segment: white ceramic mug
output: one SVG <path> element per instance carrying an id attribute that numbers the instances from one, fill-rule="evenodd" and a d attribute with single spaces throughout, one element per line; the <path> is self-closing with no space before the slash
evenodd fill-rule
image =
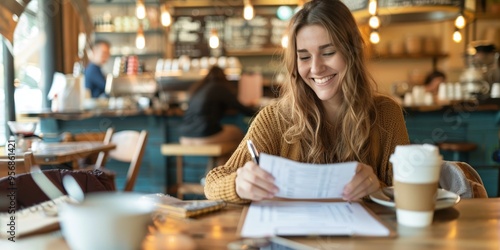
<path id="1" fill-rule="evenodd" d="M 141 245 L 147 233 L 147 225 L 152 221 L 151 216 L 155 206 L 153 202 L 149 199 L 144 198 L 143 194 L 132 193 L 110 192 L 88 194 L 82 203 L 78 204 L 62 204 L 59 208 L 59 216 L 62 233 L 64 237 L 71 249 L 76 250 L 80 249 L 85 250 L 90 249 L 97 250 L 101 249 L 106 250 L 129 250 L 141 249 Z"/>
<path id="2" fill-rule="evenodd" d="M 400 145 L 396 147 L 395 152 L 390 156 L 390 161 L 393 165 L 394 187 L 397 219 L 398 223 L 406 226 L 417 227 L 424 227 L 432 224 L 439 178 L 442 162 L 442 157 L 439 153 L 439 149 L 435 146 L 430 144 L 417 145 L 416 143 L 411 145 Z"/>

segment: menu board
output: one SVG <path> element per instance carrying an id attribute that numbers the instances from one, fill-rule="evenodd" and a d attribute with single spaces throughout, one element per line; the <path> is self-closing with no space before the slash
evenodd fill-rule
<path id="1" fill-rule="evenodd" d="M 379 0 L 378 3 L 379 7 L 404 7 L 425 6 L 460 6 L 461 2 L 461 0 Z"/>
<path id="2" fill-rule="evenodd" d="M 378 7 L 404 7 L 425 6 L 460 6 L 462 0 L 378 0 Z M 368 8 L 369 0 L 343 0 L 342 2 L 352 11 L 362 10 Z"/>
<path id="3" fill-rule="evenodd" d="M 249 49 L 251 50 L 277 47 L 281 45 L 281 39 L 288 23 L 275 17 L 269 17 L 257 16 L 249 21 L 242 19 L 244 18 L 234 17 L 226 19 L 225 33 L 226 49 L 229 50 L 245 50 Z"/>
<path id="4" fill-rule="evenodd" d="M 187 55 L 191 57 L 199 57 L 206 53 L 206 46 L 203 46 L 203 40 L 202 25 L 203 21 L 202 17 L 192 16 L 181 16 L 177 17 L 175 22 L 172 26 L 172 29 L 170 33 L 170 39 L 174 42 L 175 46 L 175 50 L 174 54 L 176 58 L 182 55 Z"/>
<path id="5" fill-rule="evenodd" d="M 248 21 L 240 17 L 210 16 L 180 16 L 176 18 L 171 34 L 171 39 L 175 45 L 175 58 L 183 55 L 187 55 L 193 58 L 197 58 L 206 56 L 210 56 L 210 49 L 208 43 L 211 32 L 214 28 L 217 31 L 220 41 L 225 50 L 230 51 L 255 50 L 280 47 L 282 37 L 289 22 L 281 20 L 274 16 L 257 16 Z"/>
<path id="6" fill-rule="evenodd" d="M 171 40 L 175 45 L 175 57 L 178 57 L 182 55 L 186 55 L 195 58 L 209 55 L 210 51 L 208 44 L 209 39 L 212 29 L 217 30 L 219 38 L 224 36 L 224 21 L 225 17 L 221 16 L 180 16 L 176 18 L 171 34 Z"/>
<path id="7" fill-rule="evenodd" d="M 462 0 L 378 0 L 378 6 L 383 8 L 384 7 L 404 7 L 425 6 L 460 6 Z M 352 11 L 367 9 L 368 7 L 369 0 L 343 0 L 342 2 Z"/>

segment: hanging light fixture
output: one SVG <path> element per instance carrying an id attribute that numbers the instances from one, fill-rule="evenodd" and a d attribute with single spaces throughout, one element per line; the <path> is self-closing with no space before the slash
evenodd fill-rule
<path id="1" fill-rule="evenodd" d="M 141 49 L 141 50 L 145 48 L 145 38 L 143 29 L 142 24 L 140 24 L 138 29 L 135 42 L 136 46 L 137 49 Z"/>
<path id="2" fill-rule="evenodd" d="M 209 47 L 213 49 L 215 49 L 219 47 L 219 39 L 217 30 L 214 28 L 212 28 L 211 33 L 209 39 Z"/>
<path id="3" fill-rule="evenodd" d="M 281 39 L 281 44 L 282 48 L 287 48 L 288 46 L 289 39 L 287 34 L 284 34 Z"/>
<path id="4" fill-rule="evenodd" d="M 137 0 L 136 5 L 136 17 L 139 19 L 144 19 L 146 15 L 146 10 L 144 2 L 144 0 Z"/>
<path id="5" fill-rule="evenodd" d="M 455 26 L 459 29 L 463 29 L 466 25 L 466 21 L 463 15 L 460 13 L 455 20 Z"/>
<path id="6" fill-rule="evenodd" d="M 165 27 L 166 27 L 170 26 L 172 22 L 172 18 L 170 13 L 166 5 L 162 5 L 161 8 L 161 24 Z"/>
<path id="7" fill-rule="evenodd" d="M 380 20 L 378 16 L 378 4 L 377 0 L 370 0 L 369 3 L 368 7 L 368 11 L 371 16 L 369 19 L 368 24 L 371 28 L 370 37 L 369 39 L 372 44 L 378 44 L 380 41 L 380 36 L 378 30 L 380 26 Z"/>
<path id="8" fill-rule="evenodd" d="M 380 26 L 380 20 L 378 16 L 374 15 L 375 16 L 371 16 L 369 20 L 369 26 L 373 29 L 378 29 Z"/>
<path id="9" fill-rule="evenodd" d="M 377 14 L 377 11 L 378 5 L 376 0 L 370 0 L 369 4 L 368 9 L 369 14 L 372 15 L 372 16 Z"/>
<path id="10" fill-rule="evenodd" d="M 459 29 L 457 28 L 456 28 L 453 34 L 453 41 L 457 43 L 460 43 L 462 39 L 462 36 Z"/>
<path id="11" fill-rule="evenodd" d="M 250 1 L 251 0 L 244 0 L 244 5 L 243 16 L 245 20 L 249 20 L 253 19 L 254 15 L 254 8 Z"/>
<path id="12" fill-rule="evenodd" d="M 375 29 L 376 30 L 372 30 L 372 32 L 370 34 L 370 42 L 373 44 L 378 44 L 380 41 L 380 36 L 377 30 Z"/>
<path id="13" fill-rule="evenodd" d="M 465 1 L 462 1 L 460 7 L 460 11 L 454 23 L 455 27 L 455 30 L 453 34 L 453 41 L 457 43 L 460 43 L 462 40 L 462 35 L 460 31 L 462 29 L 466 26 L 466 21 L 463 14 L 464 13 Z"/>

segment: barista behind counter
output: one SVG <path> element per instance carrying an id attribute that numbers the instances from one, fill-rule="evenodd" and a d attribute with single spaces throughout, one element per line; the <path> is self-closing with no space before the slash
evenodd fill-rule
<path id="1" fill-rule="evenodd" d="M 91 96 L 93 98 L 97 98 L 101 96 L 106 96 L 105 91 L 106 80 L 104 75 L 102 71 L 102 67 L 108 60 L 110 56 L 110 42 L 103 40 L 96 40 L 91 48 L 91 52 L 89 56 L 90 63 L 85 70 L 85 85 L 86 89 L 90 90 Z"/>

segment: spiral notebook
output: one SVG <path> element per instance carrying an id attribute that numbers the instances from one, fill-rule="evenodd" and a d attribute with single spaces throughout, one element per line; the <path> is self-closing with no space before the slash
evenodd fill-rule
<path id="1" fill-rule="evenodd" d="M 205 214 L 220 210 L 226 206 L 225 202 L 221 200 L 181 200 L 171 196 L 165 195 L 152 195 L 154 196 L 147 196 L 156 200 L 157 212 L 165 213 L 166 215 L 171 216 L 186 218 L 194 217 Z"/>
<path id="2" fill-rule="evenodd" d="M 35 234 L 48 232 L 59 229 L 59 220 L 57 214 L 57 207 L 59 204 L 68 202 L 71 199 L 65 195 L 55 199 L 46 201 L 36 205 L 9 213 L 0 213 L 0 238 L 9 238 L 13 236 L 18 237 L 23 237 Z M 10 229 L 16 230 L 14 232 Z"/>

